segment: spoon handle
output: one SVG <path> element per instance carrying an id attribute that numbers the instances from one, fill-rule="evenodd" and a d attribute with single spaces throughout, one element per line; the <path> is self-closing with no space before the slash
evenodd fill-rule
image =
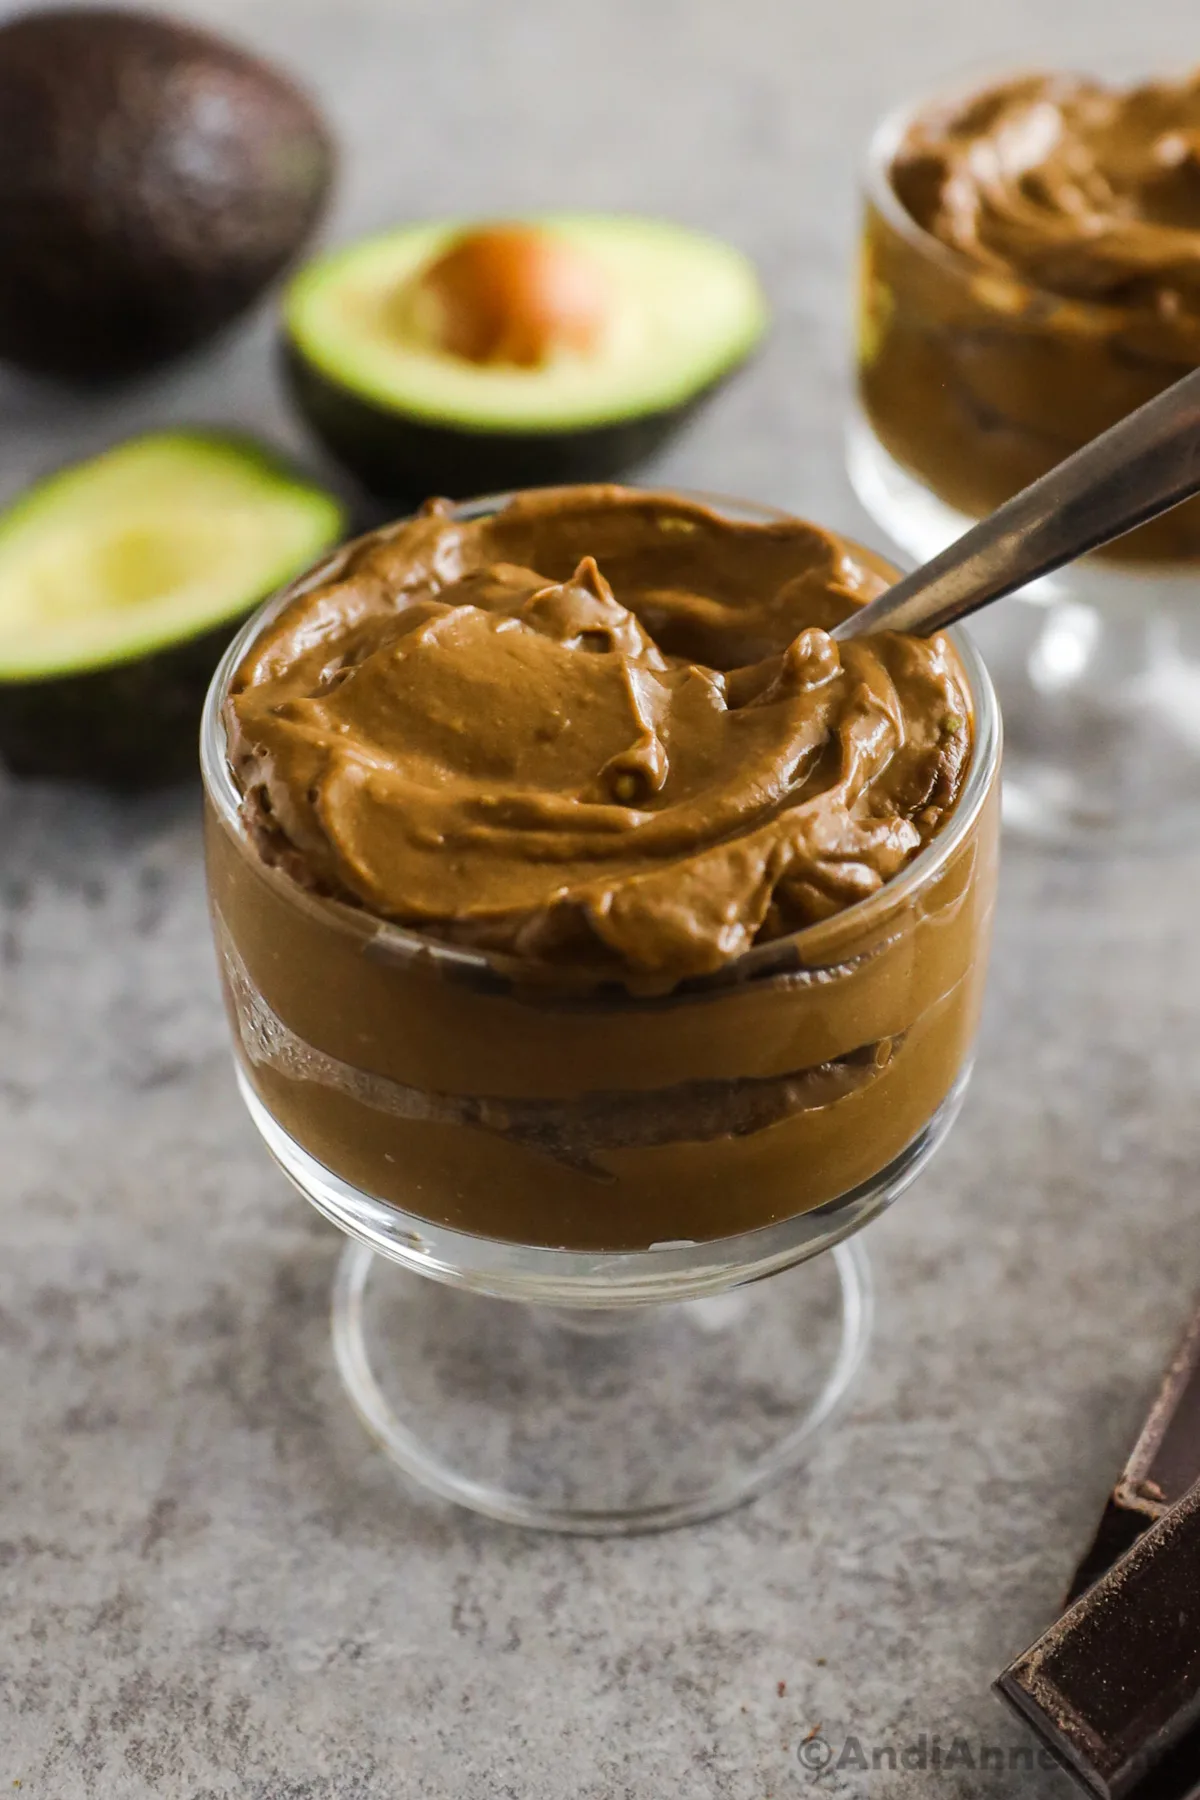
<path id="1" fill-rule="evenodd" d="M 842 640 L 886 629 L 926 636 L 1127 532 L 1200 492 L 1200 373 L 1197 369 L 1063 461 L 973 527 L 942 552 L 835 627 L 832 636 Z"/>

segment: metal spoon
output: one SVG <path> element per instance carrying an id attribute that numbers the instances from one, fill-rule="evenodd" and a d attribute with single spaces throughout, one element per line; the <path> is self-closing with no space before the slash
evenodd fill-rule
<path id="1" fill-rule="evenodd" d="M 843 640 L 885 630 L 928 636 L 976 610 L 1120 536 L 1200 492 L 1200 373 L 1197 369 L 1083 447 L 986 517 L 935 557 L 836 626 L 831 636 Z"/>

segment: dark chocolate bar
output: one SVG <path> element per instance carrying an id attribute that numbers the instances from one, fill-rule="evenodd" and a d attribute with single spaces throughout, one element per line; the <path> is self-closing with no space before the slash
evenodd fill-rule
<path id="1" fill-rule="evenodd" d="M 1066 1597 L 1070 1605 L 1200 1478 L 1200 1311 L 1181 1342 L 1128 1461 L 1108 1501 L 1095 1538 L 1076 1571 Z"/>
<path id="2" fill-rule="evenodd" d="M 1143 1535 L 995 1684 L 1002 1698 L 1022 1716 L 1070 1771 L 1103 1800 L 1179 1800 L 1196 1793 L 1200 1778 L 1200 1486 L 1196 1485 Z"/>

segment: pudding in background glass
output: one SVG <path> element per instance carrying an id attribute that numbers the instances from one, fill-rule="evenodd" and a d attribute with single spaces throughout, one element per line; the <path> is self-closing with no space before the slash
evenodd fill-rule
<path id="1" fill-rule="evenodd" d="M 862 502 L 903 551 L 922 561 L 1099 433 L 1200 365 L 1200 73 L 1144 81 L 1028 71 L 908 105 L 879 126 L 868 156 L 857 336 L 859 412 L 850 426 L 849 470 Z M 1006 801 L 1014 823 L 1048 838 L 1092 838 L 1105 845 L 1191 835 L 1200 828 L 1199 746 L 1189 723 L 1200 700 L 1200 502 L 1191 501 L 1026 592 L 1039 611 L 1004 606 L 980 620 L 978 633 L 999 688 L 1007 725 Z"/>

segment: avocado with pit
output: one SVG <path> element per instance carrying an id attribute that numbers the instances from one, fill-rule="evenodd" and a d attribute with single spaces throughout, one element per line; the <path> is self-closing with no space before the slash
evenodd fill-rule
<path id="1" fill-rule="evenodd" d="M 153 14 L 88 6 L 27 11 L 0 27 L 0 358 L 37 374 L 100 381 L 151 367 L 202 342 L 239 315 L 301 250 L 323 210 L 334 167 L 330 135 L 311 101 L 277 70 L 218 36 Z"/>
<path id="2" fill-rule="evenodd" d="M 656 451 L 753 350 L 765 330 L 766 306 L 753 267 L 734 247 L 676 225 L 638 217 L 569 214 L 510 224 L 422 224 L 388 232 L 312 261 L 291 280 L 283 305 L 285 366 L 295 400 L 327 450 L 380 498 L 410 500 L 435 492 L 457 498 L 508 487 L 604 480 L 626 472 Z"/>
<path id="3" fill-rule="evenodd" d="M 203 697 L 219 657 L 249 610 L 340 540 L 347 525 L 341 501 L 302 477 L 265 448 L 241 437 L 205 432 L 163 432 L 140 437 L 42 480 L 0 514 L 0 756 L 14 773 L 91 780 L 126 788 L 147 788 L 178 779 L 197 767 L 197 731 Z"/>

